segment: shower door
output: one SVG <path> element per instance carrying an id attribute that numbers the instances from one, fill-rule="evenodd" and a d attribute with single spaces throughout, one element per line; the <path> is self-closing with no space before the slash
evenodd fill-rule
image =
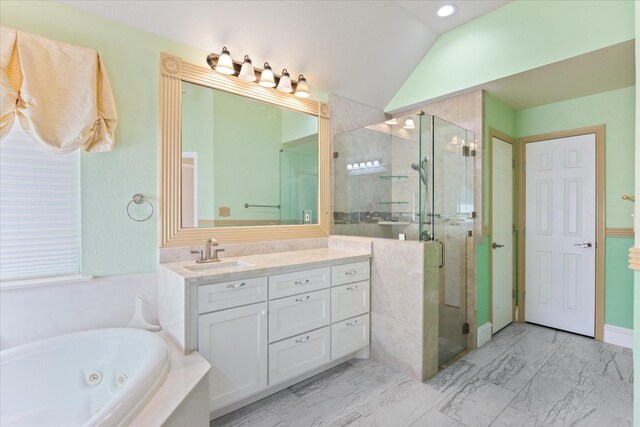
<path id="1" fill-rule="evenodd" d="M 430 196 L 432 203 L 433 238 L 441 244 L 443 253 L 440 271 L 439 298 L 439 328 L 438 363 L 443 365 L 467 348 L 466 334 L 468 333 L 467 315 L 467 239 L 473 229 L 474 207 L 473 191 L 474 187 L 472 142 L 474 142 L 474 133 L 437 117 L 433 117 L 432 127 L 433 137 L 433 163 L 432 176 L 433 190 Z"/>

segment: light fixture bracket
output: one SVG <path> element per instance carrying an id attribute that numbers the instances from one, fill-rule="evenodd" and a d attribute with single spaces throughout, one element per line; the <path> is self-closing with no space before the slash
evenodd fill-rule
<path id="1" fill-rule="evenodd" d="M 213 71 L 215 67 L 217 65 L 218 59 L 220 55 L 212 53 L 207 56 L 206 61 Z M 235 72 L 234 77 L 238 75 L 240 71 L 243 63 L 232 59 Z M 263 69 L 254 67 L 254 71 L 256 76 L 256 80 L 259 81 L 262 73 Z M 297 91 L 296 90 L 298 81 L 291 78 L 291 83 L 293 92 Z M 282 76 L 274 73 L 273 72 L 276 85 L 278 84 Z"/>

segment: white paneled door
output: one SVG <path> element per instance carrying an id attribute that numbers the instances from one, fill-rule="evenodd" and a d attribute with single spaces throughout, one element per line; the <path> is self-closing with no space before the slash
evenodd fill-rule
<path id="1" fill-rule="evenodd" d="M 595 332 L 596 188 L 596 134 L 586 134 L 526 144 L 525 277 L 526 286 L 525 307 L 526 321 L 593 337 Z"/>
<path id="2" fill-rule="evenodd" d="M 493 334 L 512 322 L 513 318 L 513 225 L 513 164 L 512 145 L 500 139 L 492 137 L 492 241 L 491 245 L 492 261 L 492 316 Z"/>

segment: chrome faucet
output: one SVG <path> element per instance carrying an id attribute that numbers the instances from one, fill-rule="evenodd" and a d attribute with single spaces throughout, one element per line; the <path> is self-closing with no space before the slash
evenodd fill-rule
<path id="1" fill-rule="evenodd" d="M 199 263 L 220 262 L 221 260 L 218 256 L 218 252 L 222 252 L 225 250 L 216 248 L 218 244 L 217 240 L 213 238 L 209 238 L 206 243 L 205 250 L 195 250 L 190 252 L 193 254 L 198 254 L 199 258 L 195 263 Z"/>

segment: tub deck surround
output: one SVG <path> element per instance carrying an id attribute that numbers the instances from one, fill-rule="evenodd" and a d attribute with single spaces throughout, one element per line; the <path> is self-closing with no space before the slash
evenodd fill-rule
<path id="1" fill-rule="evenodd" d="M 209 421 L 208 402 L 208 388 L 207 375 L 211 366 L 197 351 L 185 356 L 171 341 L 165 332 L 161 331 L 156 334 L 162 337 L 167 343 L 170 361 L 170 368 L 162 385 L 144 408 L 131 423 L 132 426 L 198 426 L 203 427 L 208 426 Z"/>
<path id="2" fill-rule="evenodd" d="M 329 247 L 314 249 L 233 257 L 223 257 L 222 261 L 236 261 L 252 265 L 234 268 L 206 269 L 195 271 L 190 270 L 184 267 L 196 265 L 195 261 L 189 261 L 161 264 L 158 273 L 158 314 L 160 323 L 179 349 L 186 354 L 196 349 L 197 317 L 198 313 L 197 302 L 198 295 L 197 288 L 201 285 L 219 283 L 241 279 L 248 279 L 291 272 L 332 266 L 333 265 L 368 261 L 372 256 L 369 246 L 358 245 L 356 250 L 340 249 Z"/>

